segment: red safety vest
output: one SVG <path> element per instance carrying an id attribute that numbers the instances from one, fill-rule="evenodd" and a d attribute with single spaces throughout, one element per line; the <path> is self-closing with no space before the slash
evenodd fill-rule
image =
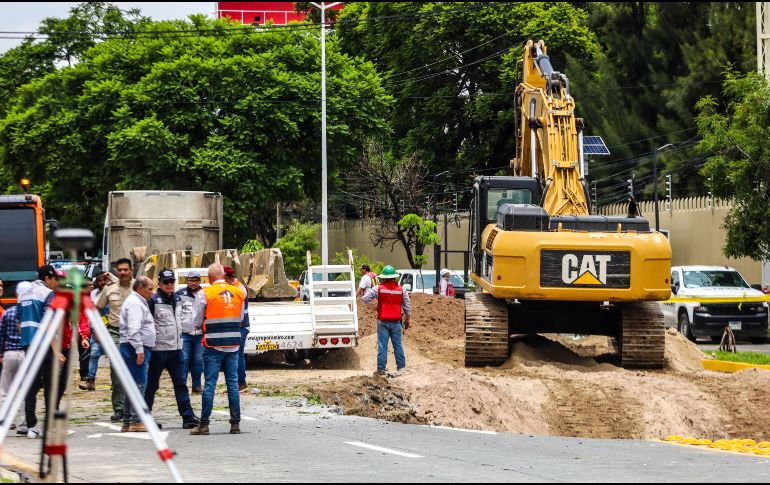
<path id="1" fill-rule="evenodd" d="M 403 288 L 392 280 L 387 280 L 378 286 L 378 320 L 389 322 L 401 321 L 402 316 L 401 307 L 403 296 Z"/>
<path id="2" fill-rule="evenodd" d="M 456 292 L 454 287 L 452 283 L 451 282 L 447 282 L 446 296 L 449 297 L 454 297 L 456 296 Z"/>

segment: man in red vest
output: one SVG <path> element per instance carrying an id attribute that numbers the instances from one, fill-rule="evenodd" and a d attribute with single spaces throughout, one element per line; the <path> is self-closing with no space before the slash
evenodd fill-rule
<path id="1" fill-rule="evenodd" d="M 383 376 L 386 372 L 388 343 L 389 338 L 392 342 L 398 372 L 405 368 L 406 362 L 402 342 L 402 311 L 404 316 L 403 323 L 403 330 L 409 329 L 410 323 L 411 306 L 408 293 L 396 282 L 398 275 L 393 267 L 389 265 L 383 268 L 383 273 L 377 277 L 382 283 L 366 291 L 363 298 L 364 303 L 371 304 L 372 300 L 377 299 L 378 305 L 377 323 L 378 345 L 377 370 L 376 374 Z"/>

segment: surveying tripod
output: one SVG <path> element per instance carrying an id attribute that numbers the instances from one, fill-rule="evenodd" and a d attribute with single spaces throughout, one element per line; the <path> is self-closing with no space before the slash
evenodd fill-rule
<path id="1" fill-rule="evenodd" d="M 78 323 L 81 312 L 86 315 L 92 330 L 110 360 L 110 365 L 119 379 L 131 404 L 149 433 L 162 461 L 167 465 L 174 481 L 181 484 L 182 480 L 173 460 L 174 453 L 168 447 L 118 349 L 103 322 L 87 291 L 83 289 L 84 278 L 74 266 L 68 273 L 64 288 L 57 290 L 26 352 L 25 356 L 12 382 L 5 400 L 0 408 L 0 453 L 14 418 L 34 382 L 52 344 L 56 355 L 61 354 L 65 316 L 69 313 L 70 323 L 73 327 L 71 349 L 77 349 Z M 53 357 L 51 365 L 51 383 L 47 405 L 42 457 L 40 467 L 41 477 L 54 482 L 61 473 L 65 484 L 68 480 L 67 465 L 67 447 L 66 443 L 68 416 L 73 385 L 68 386 L 61 409 L 56 409 L 60 375 L 63 366 Z M 93 235 L 91 231 L 75 229 L 63 229 L 55 232 L 54 238 L 62 248 L 70 251 L 72 260 L 76 259 L 77 250 L 90 248 L 93 243 Z M 76 358 L 71 357 L 66 360 L 65 373 L 71 379 Z M 49 458 L 47 471 L 44 465 L 45 457 Z"/>

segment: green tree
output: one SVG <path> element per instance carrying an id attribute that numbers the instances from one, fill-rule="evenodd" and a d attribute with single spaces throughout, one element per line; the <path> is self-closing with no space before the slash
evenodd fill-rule
<path id="1" fill-rule="evenodd" d="M 317 233 L 320 229 L 320 224 L 303 223 L 294 220 L 287 229 L 285 234 L 273 247 L 280 249 L 283 256 L 286 275 L 290 278 L 298 278 L 307 267 L 307 251 L 313 251 L 317 249 L 319 245 Z M 314 255 L 314 264 L 317 264 L 318 256 Z"/>
<path id="2" fill-rule="evenodd" d="M 521 60 L 524 43 L 529 39 L 544 39 L 557 69 L 561 69 L 568 54 L 590 65 L 597 52 L 596 40 L 587 26 L 587 13 L 569 3 L 522 2 L 518 3 L 444 2 L 357 2 L 346 5 L 335 27 L 346 52 L 371 59 L 383 75 L 384 86 L 396 99 L 390 122 L 393 130 L 392 145 L 395 159 L 418 154 L 434 173 L 450 169 L 484 168 L 506 166 L 515 153 L 515 90 L 517 82 L 517 63 Z"/>
<path id="3" fill-rule="evenodd" d="M 770 260 L 770 85 L 755 72 L 744 76 L 729 71 L 723 87 L 724 96 L 728 101 L 726 113 L 722 113 L 715 97 L 707 96 L 697 103 L 697 122 L 699 134 L 703 137 L 699 148 L 710 155 L 702 171 L 714 196 L 733 200 L 733 206 L 727 216 L 724 224 L 727 234 L 724 254 L 729 257 L 749 257 L 755 260 Z"/>
<path id="4" fill-rule="evenodd" d="M 364 264 L 367 264 L 375 274 L 381 274 L 382 268 L 386 265 L 381 261 L 371 261 L 368 256 L 364 254 L 359 254 L 357 248 L 346 248 L 351 251 L 353 256 L 353 265 L 356 283 L 360 282 L 361 275 L 358 269 Z M 348 256 L 346 251 L 344 252 L 335 252 L 334 263 L 344 265 L 348 264 Z M 342 274 L 339 279 L 347 280 L 349 276 Z"/>
<path id="5" fill-rule="evenodd" d="M 412 268 L 420 268 L 427 262 L 427 258 L 424 254 L 425 246 L 438 244 L 439 240 L 436 230 L 436 225 L 433 221 L 425 220 L 421 217 L 415 214 L 408 214 L 398 221 L 398 226 L 403 232 L 407 243 L 406 248 L 409 261 Z"/>
<path id="6" fill-rule="evenodd" d="M 229 246 L 256 237 L 268 247 L 275 240 L 275 204 L 320 196 L 320 49 L 318 37 L 304 30 L 264 31 L 199 15 L 186 20 L 144 23 L 129 35 L 112 36 L 77 54 L 78 62 L 33 79 L 16 89 L 0 122 L 0 164 L 15 180 L 24 175 L 31 178 L 51 215 L 66 225 L 81 225 L 99 231 L 109 190 L 148 189 L 204 190 L 222 192 L 225 203 L 225 243 Z M 333 188 L 356 157 L 366 136 L 386 130 L 384 116 L 390 102 L 371 63 L 341 53 L 337 42 L 327 41 L 328 92 L 345 94 L 328 100 L 329 185 Z M 186 31 L 190 33 L 168 35 L 156 31 Z"/>
<path id="7" fill-rule="evenodd" d="M 652 150 L 668 143 L 687 140 L 695 135 L 695 103 L 707 94 L 721 100 L 720 85 L 724 78 L 721 70 L 731 62 L 739 72 L 748 72 L 756 67 L 755 4 L 742 2 L 590 2 L 585 4 L 589 23 L 601 46 L 595 66 L 588 66 L 579 58 L 568 58 L 565 71 L 570 78 L 579 116 L 586 120 L 586 134 L 603 136 L 612 156 L 598 158 L 591 166 L 590 179 L 600 181 L 598 188 L 600 203 L 624 197 L 626 188 L 624 181 L 634 173 L 641 182 L 636 188 L 650 198 L 652 191 Z M 704 193 L 703 181 L 696 174 L 693 150 L 679 150 L 661 157 L 660 175 L 673 170 L 674 192 L 680 196 Z M 637 162 L 620 163 L 622 159 L 640 158 Z"/>

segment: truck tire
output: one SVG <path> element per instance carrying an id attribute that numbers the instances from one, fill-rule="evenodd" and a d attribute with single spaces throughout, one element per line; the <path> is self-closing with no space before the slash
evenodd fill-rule
<path id="1" fill-rule="evenodd" d="M 692 332 L 690 324 L 689 318 L 686 312 L 681 312 L 679 316 L 679 320 L 678 327 L 679 332 L 692 342 L 696 342 L 696 338 Z"/>
<path id="2" fill-rule="evenodd" d="M 306 352 L 303 350 L 299 350 L 293 349 L 295 350 L 288 350 L 284 351 L 284 357 L 285 361 L 289 364 L 295 365 L 303 361 L 306 357 Z"/>
<path id="3" fill-rule="evenodd" d="M 750 337 L 749 340 L 751 344 L 753 344 L 758 345 L 767 343 L 768 338 L 766 337 Z"/>

